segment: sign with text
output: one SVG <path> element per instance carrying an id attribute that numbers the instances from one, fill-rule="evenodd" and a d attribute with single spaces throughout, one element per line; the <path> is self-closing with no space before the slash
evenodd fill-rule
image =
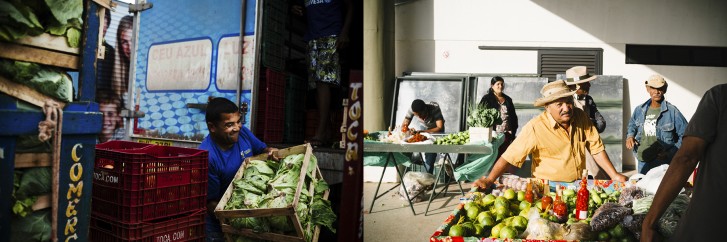
<path id="1" fill-rule="evenodd" d="M 254 36 L 245 36 L 242 51 L 239 47 L 239 36 L 230 36 L 228 37 L 223 37 L 219 42 L 217 58 L 217 62 L 216 85 L 219 90 L 236 90 L 239 77 L 239 73 L 237 71 L 240 55 L 242 52 L 243 62 L 242 70 L 243 80 L 243 90 L 248 90 L 252 89 L 253 81 L 253 71 L 255 67 L 255 58 L 253 54 L 255 51 L 255 45 Z"/>
<path id="2" fill-rule="evenodd" d="M 171 43 L 152 45 L 149 50 L 146 88 L 151 91 L 182 90 L 205 90 L 209 86 L 211 69 L 212 55 L 212 41 L 206 38 L 205 39 L 189 40 Z"/>

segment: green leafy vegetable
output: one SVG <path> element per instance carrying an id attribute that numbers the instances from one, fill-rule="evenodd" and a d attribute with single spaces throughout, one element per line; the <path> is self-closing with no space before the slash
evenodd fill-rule
<path id="1" fill-rule="evenodd" d="M 50 241 L 51 231 L 51 209 L 46 209 L 34 212 L 28 216 L 24 217 L 13 217 L 10 222 L 13 226 L 11 228 L 10 241 L 14 242 L 27 241 Z"/>
<path id="2" fill-rule="evenodd" d="M 488 108 L 483 105 L 473 105 L 469 107 L 468 113 L 469 113 L 466 119 L 468 127 L 490 127 L 494 125 L 501 124 L 502 122 L 499 111 L 493 108 Z"/>

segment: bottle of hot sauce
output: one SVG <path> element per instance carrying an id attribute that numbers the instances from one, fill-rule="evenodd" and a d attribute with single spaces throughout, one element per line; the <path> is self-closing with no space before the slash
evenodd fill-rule
<path id="1" fill-rule="evenodd" d="M 553 211 L 556 217 L 560 220 L 565 220 L 565 219 L 567 215 L 567 206 L 563 200 L 562 202 L 562 191 L 559 186 L 560 185 L 556 186 L 556 197 L 554 203 L 553 201 L 554 206 Z"/>
<path id="2" fill-rule="evenodd" d="M 541 210 L 544 212 L 550 210 L 548 209 L 552 209 L 551 207 L 552 201 L 552 197 L 550 197 L 550 188 L 549 183 L 547 180 L 544 185 L 543 194 L 543 196 L 541 200 Z"/>
<path id="3" fill-rule="evenodd" d="M 533 203 L 534 199 L 533 197 L 532 184 L 530 180 L 529 180 L 527 184 L 525 195 L 525 200 L 529 202 L 529 203 Z"/>
<path id="4" fill-rule="evenodd" d="M 588 214 L 588 204 L 589 192 L 587 188 L 587 171 L 584 169 L 582 177 L 581 186 L 577 194 L 576 207 L 576 214 L 575 218 L 579 220 L 586 219 Z"/>

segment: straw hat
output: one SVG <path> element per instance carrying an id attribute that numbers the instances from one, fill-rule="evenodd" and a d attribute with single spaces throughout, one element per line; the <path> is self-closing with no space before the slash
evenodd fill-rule
<path id="1" fill-rule="evenodd" d="M 565 97 L 569 97 L 573 95 L 576 91 L 571 91 L 570 89 L 564 80 L 558 80 L 547 84 L 541 89 L 541 93 L 543 96 L 535 101 L 534 106 L 543 106 L 560 98 Z"/>
<path id="2" fill-rule="evenodd" d="M 660 88 L 663 86 L 668 86 L 668 84 L 664 78 L 663 77 L 663 76 L 657 74 L 653 74 L 655 75 L 651 75 L 645 82 L 645 85 L 648 86 L 655 88 Z"/>
<path id="3" fill-rule="evenodd" d="M 587 73 L 587 67 L 585 66 L 576 66 L 571 68 L 566 71 L 566 79 L 565 81 L 567 85 L 574 85 L 582 83 L 588 82 L 595 79 L 597 76 L 590 74 Z"/>

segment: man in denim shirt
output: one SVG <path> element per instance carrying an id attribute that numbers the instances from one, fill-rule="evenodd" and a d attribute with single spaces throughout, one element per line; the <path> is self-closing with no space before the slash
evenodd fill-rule
<path id="1" fill-rule="evenodd" d="M 638 162 L 638 168 L 641 174 L 645 174 L 652 168 L 665 164 L 669 164 L 672 158 L 681 145 L 682 139 L 687 123 L 686 119 L 676 107 L 670 103 L 664 100 L 668 85 L 664 78 L 659 75 L 653 75 L 645 82 L 646 89 L 650 96 L 649 100 L 635 108 L 629 121 L 626 142 L 626 148 L 633 150 Z"/>

